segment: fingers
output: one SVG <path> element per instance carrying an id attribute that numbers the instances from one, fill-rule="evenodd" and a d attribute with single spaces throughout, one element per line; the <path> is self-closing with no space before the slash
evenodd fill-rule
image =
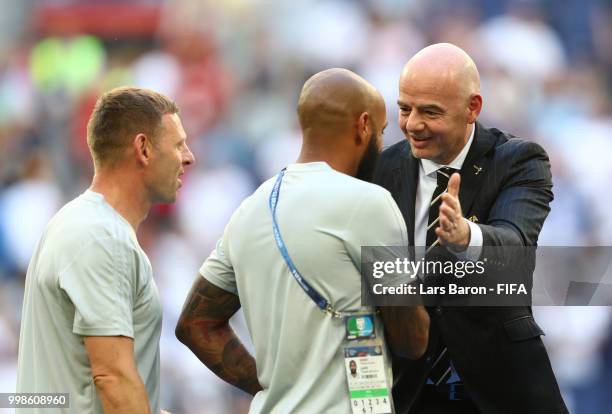
<path id="1" fill-rule="evenodd" d="M 444 231 L 449 232 L 456 228 L 456 223 L 459 218 L 454 210 L 447 206 L 443 205 L 440 209 L 440 218 L 439 222 L 440 226 Z"/>
<path id="2" fill-rule="evenodd" d="M 440 206 L 439 212 L 441 216 L 445 214 L 449 220 L 454 221 L 461 217 L 461 209 L 459 204 L 456 200 L 452 200 L 447 201 L 443 201 L 443 202 Z"/>
<path id="3" fill-rule="evenodd" d="M 460 223 L 452 221 L 447 216 L 440 214 L 439 228 L 438 226 L 435 231 L 437 237 L 439 238 L 442 245 L 455 244 L 457 240 L 461 237 L 462 231 L 459 226 Z"/>
<path id="4" fill-rule="evenodd" d="M 440 215 L 443 212 L 448 215 L 451 220 L 456 220 L 457 218 L 462 216 L 461 209 L 461 205 L 458 199 L 454 197 L 449 194 L 442 194 L 442 204 L 440 204 Z"/>
<path id="5" fill-rule="evenodd" d="M 449 246 L 458 251 L 463 251 L 468 247 L 470 240 L 470 228 L 466 221 L 463 219 L 457 222 L 453 223 L 444 218 L 441 217 L 440 222 L 440 227 L 436 228 L 435 232 L 442 245 Z"/>
<path id="6" fill-rule="evenodd" d="M 458 251 L 464 251 L 468 246 L 470 239 L 470 230 L 466 220 L 462 217 L 460 208 L 458 209 L 453 208 L 450 203 L 443 202 L 440 207 L 439 218 L 439 227 L 436 228 L 435 232 L 442 245 L 450 247 Z M 450 195 L 449 198 L 454 199 Z"/>
<path id="7" fill-rule="evenodd" d="M 459 199 L 460 177 L 459 173 L 453 173 L 449 180 L 447 192 L 441 196 L 442 202 L 439 209 L 439 226 L 434 230 L 442 245 L 463 243 L 466 230 L 464 225 L 461 207 Z"/>
<path id="8" fill-rule="evenodd" d="M 441 227 L 437 227 L 435 230 L 436 237 L 437 236 L 440 240 L 443 246 L 444 245 L 446 241 L 447 234 Z"/>
<path id="9" fill-rule="evenodd" d="M 458 198 L 460 185 L 460 174 L 458 173 L 453 173 L 450 178 L 449 180 L 448 187 L 448 193 L 453 196 L 453 197 Z"/>
<path id="10" fill-rule="evenodd" d="M 460 181 L 460 176 L 458 173 L 454 173 L 451 177 L 449 181 L 448 188 L 447 192 L 442 194 L 441 198 L 442 202 L 442 205 L 447 205 L 456 211 L 458 215 L 461 215 L 461 207 L 458 195 L 459 191 Z"/>
<path id="11" fill-rule="evenodd" d="M 460 175 L 455 173 L 451 177 L 449 181 L 448 192 L 442 195 L 442 202 L 439 208 L 439 227 L 437 227 L 435 232 L 440 241 L 443 245 L 454 244 L 460 239 L 464 238 L 464 231 L 462 211 L 458 196 L 460 181 Z"/>
<path id="12" fill-rule="evenodd" d="M 448 205 L 442 204 L 440 208 L 439 221 L 438 226 L 435 230 L 435 232 L 440 241 L 443 245 L 450 241 L 455 230 L 457 225 L 455 221 L 456 215 L 454 211 Z"/>

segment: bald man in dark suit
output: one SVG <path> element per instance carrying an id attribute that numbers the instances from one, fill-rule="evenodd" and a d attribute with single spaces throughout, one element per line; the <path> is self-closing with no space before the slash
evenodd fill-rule
<path id="1" fill-rule="evenodd" d="M 549 159 L 546 152 L 536 143 L 516 138 L 495 129 L 488 129 L 476 121 L 482 107 L 479 75 L 474 62 L 463 50 L 451 44 L 437 44 L 425 48 L 408 61 L 401 74 L 399 88 L 399 123 L 406 139 L 384 150 L 373 181 L 391 191 L 407 223 L 409 243 L 413 246 L 442 246 L 455 256 L 477 261 L 486 248 L 505 246 L 535 246 L 553 196 Z M 426 413 L 545 414 L 567 413 L 544 346 L 540 338 L 543 332 L 534 320 L 530 306 L 490 307 L 444 307 L 447 297 L 439 297 L 439 306 L 428 307 L 431 320 L 429 345 L 425 355 L 417 361 L 394 358 L 394 397 L 397 413 L 422 414 Z M 533 257 L 527 257 L 527 267 L 531 278 L 535 262 Z"/>

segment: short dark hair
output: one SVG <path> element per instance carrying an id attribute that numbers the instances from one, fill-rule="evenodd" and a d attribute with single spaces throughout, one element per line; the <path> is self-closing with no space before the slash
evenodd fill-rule
<path id="1" fill-rule="evenodd" d="M 120 156 L 120 150 L 130 144 L 130 138 L 140 133 L 144 133 L 152 139 L 155 139 L 162 120 L 163 115 L 178 113 L 179 109 L 173 101 L 164 95 L 148 89 L 132 87 L 119 87 L 111 90 L 103 94 L 97 101 L 87 126 L 87 141 L 95 165 L 104 164 L 118 160 Z"/>

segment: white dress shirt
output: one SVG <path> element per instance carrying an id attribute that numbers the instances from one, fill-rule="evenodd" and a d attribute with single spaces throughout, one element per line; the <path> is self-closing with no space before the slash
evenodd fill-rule
<path id="1" fill-rule="evenodd" d="M 452 162 L 446 165 L 436 163 L 430 160 L 424 159 L 420 159 L 419 176 L 415 205 L 415 247 L 426 246 L 427 229 L 429 217 L 429 208 L 432 196 L 437 186 L 437 170 L 444 167 L 449 167 L 459 171 L 462 167 L 474 138 L 475 125 L 472 125 L 472 130 L 468 141 L 461 151 Z M 479 258 L 483 241 L 482 231 L 479 226 L 464 218 L 470 228 L 470 238 L 468 249 L 462 253 L 454 253 L 460 258 L 474 261 Z"/>

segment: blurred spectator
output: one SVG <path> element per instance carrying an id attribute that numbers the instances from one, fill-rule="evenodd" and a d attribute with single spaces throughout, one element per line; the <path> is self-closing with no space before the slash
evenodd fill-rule
<path id="1" fill-rule="evenodd" d="M 484 23 L 475 33 L 478 50 L 484 55 L 478 61 L 494 67 L 502 68 L 520 79 L 528 79 L 535 84 L 558 73 L 564 69 L 566 61 L 564 49 L 557 33 L 541 19 L 542 11 L 537 7 L 536 3 L 524 0 L 511 3 L 512 5 L 508 14 L 498 16 Z"/>
<path id="2" fill-rule="evenodd" d="M 10 186 L 0 194 L 0 220 L 3 224 L 2 228 L 4 232 L 3 238 L 8 254 L 13 258 L 16 271 L 25 273 L 32 254 L 46 224 L 62 204 L 62 200 L 60 190 L 49 175 L 48 165 L 40 154 L 34 153 L 29 156 L 25 163 L 23 174 L 20 180 Z"/>
<path id="3" fill-rule="evenodd" d="M 250 195 L 254 188 L 248 173 L 237 166 L 228 165 L 216 169 L 198 171 L 190 175 L 183 188 L 181 197 L 178 201 L 177 215 L 179 226 L 191 241 L 198 257 L 202 261 L 213 248 L 220 237 L 233 212 L 246 197 Z"/>

